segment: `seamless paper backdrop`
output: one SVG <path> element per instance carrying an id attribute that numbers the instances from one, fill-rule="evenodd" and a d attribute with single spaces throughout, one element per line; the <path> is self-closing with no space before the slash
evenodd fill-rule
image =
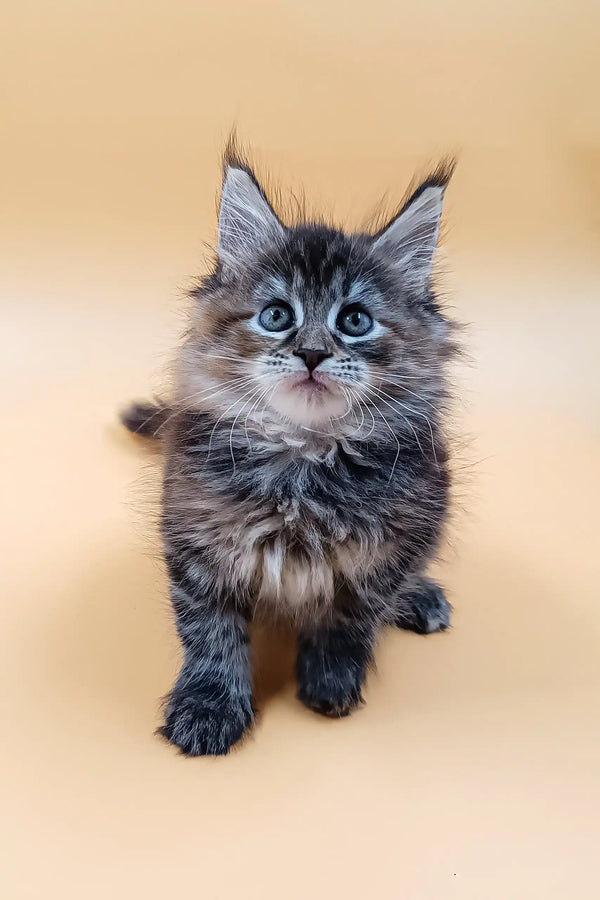
<path id="1" fill-rule="evenodd" d="M 600 621 L 597 584 L 600 117 L 598 110 L 600 7 L 591 0 L 384 2 L 275 2 L 24 0 L 5 9 L 2 36 L 2 220 L 0 226 L 2 305 L 2 661 L 3 895 L 7 898 L 155 897 L 254 898 L 590 898 L 598 896 Z M 445 240 L 440 255 L 448 304 L 463 323 L 470 357 L 458 377 L 460 431 L 469 439 L 459 458 L 457 513 L 439 569 L 456 611 L 453 631 L 425 639 L 406 633 L 385 633 L 362 711 L 343 722 L 320 720 L 295 701 L 291 636 L 258 633 L 256 691 L 262 715 L 253 738 L 226 760 L 185 760 L 151 734 L 179 661 L 154 528 L 160 458 L 114 424 L 119 405 L 159 387 L 182 324 L 182 296 L 214 237 L 220 149 L 233 125 L 285 199 L 303 190 L 309 206 L 352 228 L 399 201 L 412 176 L 451 151 L 460 162 L 447 196 Z"/>

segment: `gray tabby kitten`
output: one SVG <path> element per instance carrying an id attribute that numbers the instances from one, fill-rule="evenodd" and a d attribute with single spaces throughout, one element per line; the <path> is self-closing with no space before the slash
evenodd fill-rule
<path id="1" fill-rule="evenodd" d="M 430 282 L 445 189 L 453 166 L 442 165 L 412 193 L 397 214 L 377 234 L 346 234 L 312 221 L 289 227 L 281 222 L 250 167 L 231 149 L 226 153 L 219 216 L 216 266 L 193 292 L 194 306 L 187 339 L 181 351 L 174 397 L 165 406 L 133 405 L 123 416 L 127 428 L 140 434 L 164 436 L 165 456 L 162 529 L 173 606 L 184 654 L 182 667 L 168 701 L 162 734 L 188 755 L 225 754 L 253 724 L 253 708 L 248 623 L 259 614 L 293 621 L 298 631 L 297 681 L 299 699 L 314 711 L 333 717 L 345 716 L 362 702 L 361 691 L 379 630 L 389 624 L 425 633 L 447 628 L 451 611 L 441 588 L 423 574 L 439 543 L 448 505 L 449 475 L 442 421 L 446 398 L 445 369 L 455 350 L 452 327 L 437 304 Z"/>

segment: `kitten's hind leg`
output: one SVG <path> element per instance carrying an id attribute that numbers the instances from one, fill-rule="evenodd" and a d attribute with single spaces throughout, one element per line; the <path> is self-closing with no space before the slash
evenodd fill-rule
<path id="1" fill-rule="evenodd" d="M 393 623 L 397 626 L 423 635 L 449 628 L 452 608 L 445 596 L 443 589 L 431 579 L 423 576 L 411 576 L 403 586 L 399 594 L 397 610 Z"/>

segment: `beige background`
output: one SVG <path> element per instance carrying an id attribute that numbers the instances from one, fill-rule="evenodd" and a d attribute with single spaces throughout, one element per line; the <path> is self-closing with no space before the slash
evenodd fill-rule
<path id="1" fill-rule="evenodd" d="M 600 177 L 599 55 L 600 7 L 594 0 L 439 0 L 435 3 L 372 2 L 149 0 L 23 0 L 4 8 L 2 292 L 2 658 L 3 898 L 201 897 L 206 898 L 596 898 L 599 894 L 598 858 L 600 789 L 598 541 L 598 252 Z M 187 761 L 153 736 L 159 702 L 176 672 L 178 653 L 150 519 L 158 460 L 114 425 L 119 404 L 156 388 L 181 324 L 179 299 L 214 235 L 219 149 L 233 122 L 283 188 L 304 186 L 308 199 L 344 223 L 358 225 L 386 193 L 393 204 L 414 171 L 447 150 L 460 152 L 460 165 L 447 197 L 449 288 L 457 314 L 467 323 L 472 364 L 460 377 L 462 428 L 472 437 L 461 479 L 461 507 L 441 569 L 456 610 L 454 630 L 426 639 L 405 632 L 384 635 L 363 711 L 339 723 L 317 718 L 294 699 L 290 642 L 262 638 L 257 689 L 262 712 L 254 737 L 228 759 Z"/>

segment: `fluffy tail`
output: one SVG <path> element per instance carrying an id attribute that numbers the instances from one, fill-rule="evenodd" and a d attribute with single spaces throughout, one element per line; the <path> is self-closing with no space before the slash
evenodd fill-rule
<path id="1" fill-rule="evenodd" d="M 138 435 L 151 438 L 160 437 L 162 429 L 169 417 L 170 411 L 168 407 L 158 404 L 133 402 L 120 413 L 120 419 L 123 425 L 131 432 Z"/>

